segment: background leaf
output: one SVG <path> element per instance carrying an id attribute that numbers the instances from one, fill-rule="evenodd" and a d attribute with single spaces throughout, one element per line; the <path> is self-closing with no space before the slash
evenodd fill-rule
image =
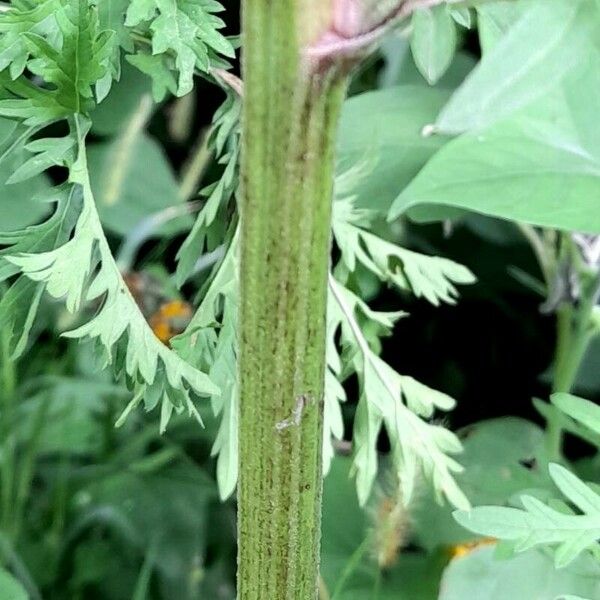
<path id="1" fill-rule="evenodd" d="M 360 207 L 386 211 L 399 192 L 419 171 L 431 156 L 444 144 L 445 140 L 439 136 L 426 137 L 422 135 L 423 127 L 432 122 L 439 111 L 449 97 L 449 92 L 415 85 L 406 85 L 361 94 L 349 99 L 344 105 L 339 133 L 338 149 L 341 172 L 369 157 L 373 157 L 373 168 L 368 177 L 364 177 L 353 190 Z"/>
<path id="2" fill-rule="evenodd" d="M 115 136 L 124 130 L 132 115 L 139 106 L 142 97 L 151 92 L 151 81 L 142 73 L 128 64 L 124 63 L 122 67 L 121 80 L 112 85 L 110 93 L 101 103 L 97 105 L 91 113 L 92 125 L 92 133 L 102 136 Z"/>
<path id="3" fill-rule="evenodd" d="M 219 3 L 205 0 L 198 2 L 187 0 L 132 0 L 127 10 L 126 26 L 134 27 L 143 22 L 151 21 L 150 26 L 153 54 L 163 54 L 173 50 L 175 57 L 175 65 L 179 72 L 178 95 L 184 95 L 190 92 L 193 86 L 192 78 L 196 67 L 205 72 L 209 71 L 211 50 L 231 58 L 235 55 L 232 45 L 218 30 L 224 26 L 224 22 L 213 14 L 223 10 Z"/>
<path id="4" fill-rule="evenodd" d="M 484 214 L 546 227 L 600 233 L 600 212 L 597 198 L 600 192 L 600 137 L 594 134 L 597 129 L 596 113 L 600 106 L 600 70 L 594 65 L 574 71 L 566 84 L 525 111 L 491 126 L 482 131 L 464 134 L 441 149 L 396 200 L 389 215 L 393 218 L 408 210 L 411 217 L 424 221 L 442 219 L 457 214 L 455 209 L 470 210 Z"/>
<path id="5" fill-rule="evenodd" d="M 551 463 L 549 467 L 550 474 L 555 484 L 576 509 L 578 514 L 563 505 L 549 506 L 535 497 L 524 494 L 519 498 L 523 508 L 480 506 L 468 511 L 457 511 L 454 515 L 457 521 L 466 528 L 476 533 L 514 542 L 515 551 L 522 552 L 536 546 L 545 545 L 553 548 L 557 569 L 566 566 L 586 550 L 599 551 L 598 539 L 600 539 L 600 496 L 590 487 L 562 466 Z"/>
<path id="6" fill-rule="evenodd" d="M 0 159 L 0 185 L 4 191 L 3 197 L 0 203 L 0 219 L 2 231 L 12 231 L 26 227 L 40 221 L 50 211 L 48 206 L 36 199 L 36 195 L 49 190 L 50 184 L 45 175 L 39 175 L 27 181 L 7 185 L 7 181 L 23 161 L 23 150 L 12 153 L 8 156 Z M 2 155 L 2 128 L 8 126 L 9 120 L 0 119 L 0 158 Z"/>
<path id="7" fill-rule="evenodd" d="M 445 558 L 435 554 L 429 555 L 419 552 L 401 553 L 389 568 L 379 575 L 376 559 L 378 545 L 364 541 L 372 531 L 373 523 L 358 506 L 355 490 L 349 477 L 350 459 L 336 456 L 324 486 L 322 557 L 321 563 L 322 575 L 330 594 L 335 590 L 346 569 L 353 563 L 354 567 L 340 590 L 339 600 L 364 600 L 374 598 L 389 600 L 437 600 L 437 586 L 435 574 L 443 568 Z M 385 496 L 380 496 L 379 501 L 385 506 Z M 379 589 L 376 584 L 379 576 L 380 582 Z M 378 511 L 375 503 L 372 511 Z"/>
<path id="8" fill-rule="evenodd" d="M 459 432 L 459 437 L 463 441 L 464 451 L 460 458 L 465 470 L 457 476 L 457 481 L 472 504 L 503 504 L 523 489 L 541 489 L 551 486 L 549 479 L 537 465 L 544 444 L 543 431 L 534 424 L 518 418 L 500 418 L 480 422 Z M 414 534 L 420 545 L 431 551 L 441 546 L 447 547 L 473 540 L 473 534 L 460 527 L 452 517 L 452 511 L 448 506 L 440 507 L 430 493 L 424 492 L 412 511 Z"/>
<path id="9" fill-rule="evenodd" d="M 456 47 L 456 28 L 454 20 L 446 6 L 444 4 L 431 8 L 427 8 L 415 11 L 412 18 L 412 28 L 411 47 L 415 62 L 420 72 L 430 84 L 435 84 L 443 75 L 451 64 Z"/>
<path id="10" fill-rule="evenodd" d="M 524 0 L 517 2 L 513 0 L 498 0 L 500 1 L 478 3 L 476 7 L 477 15 L 477 26 L 480 44 L 483 54 L 489 53 L 496 44 L 531 6 L 531 2 Z"/>
<path id="11" fill-rule="evenodd" d="M 458 133 L 474 129 L 479 129 L 525 106 L 549 91 L 572 69 L 579 64 L 585 64 L 598 52 L 594 42 L 597 27 L 598 9 L 596 0 L 538 0 L 490 51 L 486 53 L 479 64 L 455 93 L 436 121 L 436 128 L 443 133 Z"/>
<path id="12" fill-rule="evenodd" d="M 148 135 L 141 133 L 131 142 L 126 144 L 126 152 L 122 152 L 126 141 L 119 138 L 111 142 L 90 145 L 88 155 L 91 183 L 100 216 L 105 227 L 117 234 L 126 235 L 145 218 L 165 208 L 182 203 L 174 173 L 159 145 Z M 191 218 L 187 216 L 169 222 L 156 229 L 155 233 L 160 235 L 173 234 L 191 225 Z"/>
<path id="13" fill-rule="evenodd" d="M 442 579 L 439 600 L 464 600 L 465 598 L 529 600 L 553 600 L 563 594 L 579 594 L 590 599 L 600 598 L 600 568 L 590 556 L 582 556 L 567 570 L 555 571 L 552 559 L 541 550 L 533 550 L 509 559 L 500 559 L 495 556 L 495 548 L 487 546 L 475 549 L 467 555 L 453 560 L 446 570 Z"/>

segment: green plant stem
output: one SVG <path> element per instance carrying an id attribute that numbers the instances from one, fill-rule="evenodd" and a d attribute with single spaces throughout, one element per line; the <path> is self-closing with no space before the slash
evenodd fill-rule
<path id="1" fill-rule="evenodd" d="M 372 540 L 368 535 L 355 550 L 348 560 L 336 584 L 332 595 L 331 600 L 341 600 L 344 588 L 348 580 L 361 563 L 370 546 Z"/>
<path id="2" fill-rule="evenodd" d="M 547 243 L 543 236 L 539 234 L 533 226 L 522 223 L 517 223 L 516 225 L 526 239 L 528 241 L 537 260 L 545 282 L 548 287 L 551 286 L 553 274 L 556 268 L 553 248 Z"/>
<path id="3" fill-rule="evenodd" d="M 576 356 L 572 351 L 574 332 L 572 324 L 574 316 L 574 309 L 572 305 L 568 304 L 558 308 L 556 321 L 557 329 L 557 337 L 555 369 L 553 385 L 553 392 L 569 392 L 574 381 L 577 364 Z"/>
<path id="4" fill-rule="evenodd" d="M 57 470 L 56 478 L 54 483 L 53 500 L 53 512 L 49 538 L 56 549 L 60 548 L 65 527 L 69 489 L 69 458 L 62 458 Z"/>
<path id="5" fill-rule="evenodd" d="M 593 335 L 591 324 L 592 313 L 597 299 L 597 288 L 595 287 L 581 299 L 579 306 L 575 307 L 571 304 L 565 304 L 559 307 L 557 314 L 557 336 L 553 386 L 553 393 L 571 391 Z M 549 462 L 561 459 L 563 430 L 560 412 L 554 406 L 550 407 L 546 436 L 548 457 Z"/>
<path id="6" fill-rule="evenodd" d="M 2 374 L 2 398 L 11 402 L 14 397 L 16 389 L 16 373 L 15 362 L 11 359 L 9 346 L 10 342 L 8 332 L 4 332 L 1 337 Z"/>
<path id="7" fill-rule="evenodd" d="M 17 540 L 20 536 L 27 501 L 29 497 L 35 468 L 40 438 L 44 428 L 51 403 L 51 399 L 49 398 L 42 401 L 36 413 L 32 428 L 32 432 L 23 455 L 19 462 L 19 477 L 14 506 L 14 513 L 12 527 L 13 539 Z"/>
<path id="8" fill-rule="evenodd" d="M 324 3 L 311 0 L 246 0 L 243 4 L 244 56 L 244 104 L 242 146 L 242 168 L 239 367 L 240 383 L 238 525 L 239 529 L 238 596 L 241 600 L 307 600 L 317 598 L 322 482 L 322 425 L 325 352 L 326 300 L 334 158 L 334 141 L 338 117 L 346 86 L 346 78 L 329 68 L 315 69 L 300 56 L 303 43 L 318 36 L 320 29 L 302 29 L 316 26 L 315 15 L 321 14 Z"/>
<path id="9" fill-rule="evenodd" d="M 600 280 L 593 280 L 584 286 L 579 304 L 564 303 L 557 308 L 556 331 L 556 345 L 552 389 L 554 393 L 571 391 L 593 335 L 591 324 L 594 307 L 598 299 Z M 537 259 L 547 287 L 550 290 L 557 275 L 559 260 L 571 245 L 572 241 L 570 237 L 551 230 L 543 230 L 540 235 L 533 226 L 522 224 L 517 224 L 524 237 L 528 240 Z M 560 461 L 562 453 L 563 429 L 561 414 L 554 406 L 550 405 L 548 411 L 546 434 L 547 461 Z M 562 242 L 561 249 L 557 251 L 558 240 Z M 584 274 L 584 280 L 589 280 L 589 274 Z"/>
<path id="10" fill-rule="evenodd" d="M 375 577 L 374 587 L 372 600 L 378 600 L 381 591 L 382 581 L 383 574 L 381 568 L 378 566 Z"/>
<path id="11" fill-rule="evenodd" d="M 200 134 L 195 146 L 192 152 L 184 165 L 181 180 L 179 187 L 179 197 L 185 201 L 189 200 L 197 194 L 200 182 L 213 157 L 213 153 L 209 143 L 210 137 L 208 131 L 203 130 Z"/>
<path id="12" fill-rule="evenodd" d="M 132 600 L 145 600 L 150 594 L 150 586 L 152 574 L 158 552 L 160 539 L 158 535 L 155 535 L 152 540 L 147 551 L 135 588 L 132 598 Z"/>
<path id="13" fill-rule="evenodd" d="M 2 444 L 1 481 L 2 488 L 1 499 L 1 521 L 2 528 L 6 533 L 11 529 L 13 509 L 13 502 L 15 483 L 15 442 L 12 430 L 16 384 L 16 366 L 10 355 L 8 332 L 4 331 L 0 336 L 1 382 L 0 397 L 1 401 L 0 410 L 0 428 Z"/>

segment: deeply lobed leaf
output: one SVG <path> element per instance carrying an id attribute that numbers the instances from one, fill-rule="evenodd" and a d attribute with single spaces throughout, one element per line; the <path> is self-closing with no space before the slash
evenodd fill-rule
<path id="1" fill-rule="evenodd" d="M 424 421 L 437 409 L 448 410 L 454 407 L 454 401 L 449 397 L 395 371 L 372 351 L 357 320 L 356 310 L 361 308 L 361 301 L 351 292 L 330 277 L 330 327 L 335 332 L 341 326 L 343 343 L 352 348 L 352 366 L 358 375 L 361 386 L 361 396 L 355 420 L 354 433 L 355 457 L 354 462 L 359 500 L 363 505 L 369 497 L 377 472 L 377 441 L 381 425 L 385 424 L 392 446 L 393 455 L 405 503 L 411 501 L 418 476 L 422 474 L 431 482 L 439 498 L 446 497 L 455 507 L 469 507 L 469 502 L 455 481 L 453 474 L 460 472 L 463 468 L 448 455 L 461 452 L 462 446 L 455 434 L 440 426 Z M 388 322 L 391 327 L 398 314 L 392 316 L 379 313 L 372 313 L 379 316 L 380 323 Z M 332 352 L 330 344 L 328 354 Z"/>
<path id="2" fill-rule="evenodd" d="M 69 181 L 64 186 L 65 198 L 59 197 L 55 214 L 43 225 L 5 236 L 6 249 L 0 253 L 0 268 L 5 279 L 19 271 L 25 276 L 17 279 L 2 300 L 0 314 L 11 329 L 10 348 L 14 356 L 23 352 L 44 289 L 55 299 L 64 300 L 67 310 L 74 313 L 94 302 L 97 314 L 65 336 L 96 339 L 99 350 L 114 367 L 117 374 L 125 378 L 135 395 L 124 414 L 128 413 L 143 400 L 147 410 L 161 405 L 161 431 L 165 428 L 172 412 L 186 410 L 200 420 L 194 401 L 195 396 L 217 395 L 219 391 L 209 377 L 184 361 L 155 337 L 118 270 L 102 228 L 91 189 L 84 142 L 90 124 L 85 116 L 95 103 L 94 91 L 110 71 L 109 64 L 114 57 L 111 32 L 101 29 L 96 8 L 86 0 L 73 0 L 55 5 L 52 15 L 54 26 L 46 29 L 33 25 L 23 35 L 26 45 L 20 49 L 29 70 L 44 81 L 30 81 L 21 75 L 13 80 L 8 72 L 0 72 L 0 83 L 4 99 L 0 100 L 0 114 L 19 120 L 30 126 L 23 138 L 29 139 L 47 125 L 59 119 L 67 119 L 71 133 L 64 137 L 35 139 L 24 146 L 31 156 L 12 174 L 12 181 L 28 180 L 53 165 L 69 168 Z M 16 302 L 22 302 L 22 308 L 14 310 Z M 46 23 L 44 14 L 35 14 Z M 8 11 L 12 19 L 18 14 Z"/>
<path id="3" fill-rule="evenodd" d="M 454 516 L 460 524 L 474 532 L 514 542 L 516 551 L 520 552 L 541 545 L 551 545 L 555 547 L 555 561 L 557 568 L 565 566 L 571 562 L 585 550 L 594 548 L 598 551 L 598 541 L 600 537 L 600 496 L 581 480 L 562 466 L 553 463 L 550 467 L 550 474 L 555 484 L 580 513 L 561 512 L 548 506 L 534 497 L 525 495 L 521 497 L 523 508 L 500 507 L 478 507 L 468 511 L 457 511 Z"/>
<path id="4" fill-rule="evenodd" d="M 219 3 L 211 0 L 132 0 L 127 11 L 126 26 L 133 27 L 146 24 L 151 32 L 153 55 L 162 54 L 172 51 L 175 56 L 175 65 L 179 73 L 178 86 L 178 95 L 184 95 L 190 92 L 193 86 L 192 81 L 195 67 L 204 72 L 209 72 L 212 51 L 233 58 L 234 52 L 232 45 L 219 31 L 225 23 L 214 14 L 224 9 Z"/>

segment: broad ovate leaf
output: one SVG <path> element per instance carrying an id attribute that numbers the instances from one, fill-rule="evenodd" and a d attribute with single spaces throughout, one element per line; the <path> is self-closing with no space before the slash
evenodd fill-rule
<path id="1" fill-rule="evenodd" d="M 566 83 L 525 111 L 492 125 L 481 131 L 464 134 L 442 148 L 399 196 L 389 212 L 392 219 L 405 212 L 418 221 L 444 220 L 466 210 L 514 221 L 520 221 L 544 227 L 600 234 L 600 215 L 598 199 L 600 192 L 600 138 L 597 134 L 597 112 L 600 108 L 600 70 L 597 64 L 583 65 L 571 74 Z"/>
<path id="2" fill-rule="evenodd" d="M 458 133 L 481 128 L 508 115 L 541 97 L 560 82 L 564 76 L 579 64 L 594 60 L 597 52 L 595 44 L 598 28 L 598 6 L 595 0 L 536 0 L 518 21 L 484 56 L 479 64 L 456 92 L 440 114 L 436 122 L 437 131 L 448 133 Z"/>

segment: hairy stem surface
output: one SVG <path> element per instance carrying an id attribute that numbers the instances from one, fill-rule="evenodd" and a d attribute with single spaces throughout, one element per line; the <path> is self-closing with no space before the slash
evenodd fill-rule
<path id="1" fill-rule="evenodd" d="M 242 600 L 317 598 L 322 480 L 322 420 L 325 355 L 326 291 L 329 253 L 335 129 L 345 89 L 345 78 L 329 64 L 310 64 L 303 55 L 303 47 L 316 39 L 328 24 L 322 0 L 245 0 L 243 5 L 244 51 L 244 98 L 242 174 L 240 301 L 240 409 L 239 552 L 238 597 Z"/>

